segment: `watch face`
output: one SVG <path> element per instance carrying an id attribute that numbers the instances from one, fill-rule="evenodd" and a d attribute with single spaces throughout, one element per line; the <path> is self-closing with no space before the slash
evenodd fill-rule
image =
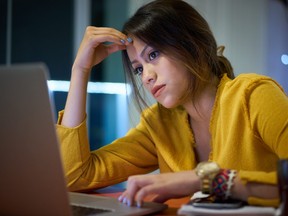
<path id="1" fill-rule="evenodd" d="M 214 162 L 202 162 L 198 164 L 196 170 L 196 174 L 201 177 L 208 175 L 215 174 L 219 172 L 220 170 L 220 168 L 218 164 Z"/>

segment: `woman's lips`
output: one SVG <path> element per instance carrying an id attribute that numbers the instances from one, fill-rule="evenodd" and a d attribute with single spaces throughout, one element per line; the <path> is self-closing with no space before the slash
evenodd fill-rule
<path id="1" fill-rule="evenodd" d="M 164 85 L 158 85 L 154 87 L 151 91 L 152 95 L 156 98 L 159 96 L 164 89 L 166 85 L 162 84 Z"/>

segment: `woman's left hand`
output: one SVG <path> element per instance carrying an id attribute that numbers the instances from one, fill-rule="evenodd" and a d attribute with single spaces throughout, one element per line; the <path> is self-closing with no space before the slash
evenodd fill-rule
<path id="1" fill-rule="evenodd" d="M 170 173 L 158 174 L 142 175 L 132 176 L 128 178 L 127 185 L 127 189 L 123 193 L 118 199 L 121 202 L 125 203 L 129 206 L 133 206 L 136 201 L 137 206 L 141 206 L 142 203 L 145 197 L 153 195 L 153 199 L 148 201 L 160 202 L 164 202 L 171 198 L 178 198 L 190 195 L 200 190 L 200 180 L 194 171 L 181 171 L 183 172 Z"/>

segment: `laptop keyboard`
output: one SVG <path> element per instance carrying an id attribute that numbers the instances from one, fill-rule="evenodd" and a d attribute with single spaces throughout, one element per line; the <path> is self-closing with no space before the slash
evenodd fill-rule
<path id="1" fill-rule="evenodd" d="M 86 207 L 82 206 L 71 205 L 72 211 L 73 216 L 86 216 L 98 214 L 104 213 L 111 212 L 111 210 L 95 208 Z"/>

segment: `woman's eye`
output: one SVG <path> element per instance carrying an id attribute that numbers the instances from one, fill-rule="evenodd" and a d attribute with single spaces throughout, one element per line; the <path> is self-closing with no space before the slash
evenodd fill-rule
<path id="1" fill-rule="evenodd" d="M 134 69 L 134 73 L 135 75 L 139 75 L 140 76 L 141 75 L 143 71 L 143 67 L 138 67 Z"/>
<path id="2" fill-rule="evenodd" d="M 159 53 L 158 51 L 154 51 L 150 53 L 149 56 L 149 60 L 154 60 L 156 58 L 158 58 L 156 57 L 160 54 Z"/>

